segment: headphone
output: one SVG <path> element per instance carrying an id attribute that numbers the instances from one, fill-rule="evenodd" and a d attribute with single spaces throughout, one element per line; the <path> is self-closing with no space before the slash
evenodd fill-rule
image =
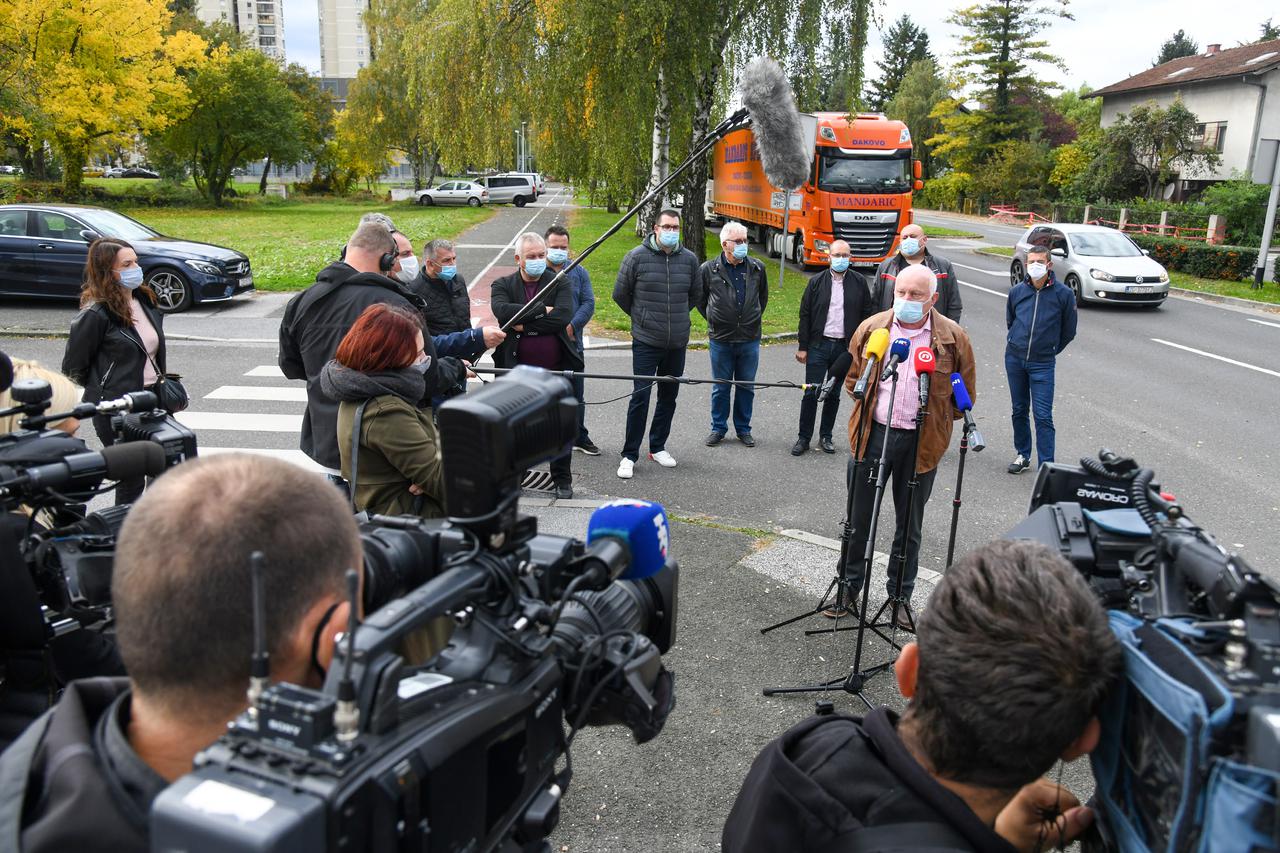
<path id="1" fill-rule="evenodd" d="M 392 243 L 392 247 L 390 251 L 382 254 L 379 258 L 379 270 L 384 273 L 388 273 L 393 269 L 397 262 L 398 258 L 398 250 L 395 242 L 394 233 L 389 231 L 388 235 Z"/>

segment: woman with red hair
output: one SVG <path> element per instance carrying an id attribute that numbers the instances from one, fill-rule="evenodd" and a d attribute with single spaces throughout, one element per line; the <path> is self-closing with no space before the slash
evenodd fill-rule
<path id="1" fill-rule="evenodd" d="M 342 474 L 351 485 L 353 507 L 374 514 L 415 514 L 427 518 L 443 516 L 444 499 L 442 469 L 438 435 L 429 406 L 430 397 L 424 373 L 430 367 L 420 317 L 409 309 L 378 303 L 365 309 L 340 343 L 335 358 L 323 368 L 320 379 L 322 392 L 339 403 L 337 432 Z"/>

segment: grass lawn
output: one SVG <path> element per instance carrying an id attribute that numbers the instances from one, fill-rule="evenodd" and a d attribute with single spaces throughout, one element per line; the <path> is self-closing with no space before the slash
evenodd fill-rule
<path id="1" fill-rule="evenodd" d="M 1273 304 L 1280 304 L 1280 284 L 1273 282 L 1264 282 L 1262 289 L 1253 289 L 1252 281 L 1232 281 L 1200 278 L 1183 272 L 1170 271 L 1170 286 L 1210 294 L 1234 297 Z"/>
<path id="2" fill-rule="evenodd" d="M 978 254 L 982 254 L 1005 257 L 1013 257 L 1015 250 L 1013 247 L 998 246 L 986 246 L 973 250 Z"/>
<path id="3" fill-rule="evenodd" d="M 380 211 L 389 215 L 419 250 L 428 239 L 443 237 L 452 239 L 467 228 L 492 216 L 493 208 L 448 207 L 420 207 L 410 203 L 356 202 L 338 200 L 305 200 L 268 203 L 242 202 L 220 209 L 166 208 L 126 208 L 120 211 L 169 236 L 201 241 L 233 248 L 249 256 L 257 289 L 279 291 L 302 289 L 312 283 L 317 272 L 336 258 L 364 212 Z"/>
<path id="4" fill-rule="evenodd" d="M 630 332 L 630 319 L 612 300 L 612 291 L 623 256 L 639 244 L 630 222 L 588 257 L 584 265 L 590 274 L 596 299 L 596 310 L 592 323 L 598 329 L 617 332 Z M 762 334 L 796 332 L 799 302 L 809 276 L 787 269 L 781 289 L 777 284 L 778 261 L 753 250 L 751 254 L 765 263 L 770 289 L 768 304 L 762 322 Z M 586 247 L 620 217 L 600 209 L 578 209 L 573 212 L 570 226 L 575 247 Z M 706 339 L 706 322 L 695 309 L 690 313 L 693 339 Z M 707 258 L 719 253 L 718 229 L 707 229 Z"/>
<path id="5" fill-rule="evenodd" d="M 960 229 L 955 229 L 931 225 L 924 226 L 926 236 L 930 238 L 953 238 L 984 239 L 984 235 Z"/>

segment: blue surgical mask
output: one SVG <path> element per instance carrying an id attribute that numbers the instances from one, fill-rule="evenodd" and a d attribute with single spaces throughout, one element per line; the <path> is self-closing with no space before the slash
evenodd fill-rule
<path id="1" fill-rule="evenodd" d="M 921 247 L 918 238 L 911 237 L 902 239 L 900 243 L 900 250 L 903 255 L 912 256 L 919 254 Z"/>
<path id="2" fill-rule="evenodd" d="M 440 271 L 439 278 L 446 281 L 450 281 L 456 276 L 457 270 L 456 265 L 449 265 L 447 266 L 441 266 Z"/>
<path id="3" fill-rule="evenodd" d="M 658 235 L 659 242 L 663 247 L 670 248 L 676 247 L 680 241 L 680 235 L 678 231 L 661 231 Z"/>
<path id="4" fill-rule="evenodd" d="M 553 249 L 549 248 L 547 254 L 547 260 L 551 265 L 559 266 L 567 262 L 568 258 L 568 249 Z"/>
<path id="5" fill-rule="evenodd" d="M 830 259 L 830 267 L 833 272 L 842 273 L 848 269 L 850 263 L 850 259 L 846 257 L 834 257 Z"/>
<path id="6" fill-rule="evenodd" d="M 744 244 L 735 244 L 732 253 L 735 259 L 740 260 L 744 259 L 747 257 L 749 249 L 748 245 Z"/>
<path id="7" fill-rule="evenodd" d="M 924 317 L 924 304 L 919 302 L 912 301 L 899 298 L 895 298 L 894 305 L 894 312 L 896 319 L 900 322 L 909 324 L 918 322 Z"/>
<path id="8" fill-rule="evenodd" d="M 119 271 L 118 276 L 119 283 L 124 287 L 130 290 L 136 290 L 143 283 L 144 277 L 143 270 L 139 266 L 134 266 Z"/>
<path id="9" fill-rule="evenodd" d="M 526 275 L 532 278 L 540 278 L 546 270 L 547 262 L 545 258 L 540 258 L 536 259 L 527 259 L 524 263 L 524 268 Z"/>

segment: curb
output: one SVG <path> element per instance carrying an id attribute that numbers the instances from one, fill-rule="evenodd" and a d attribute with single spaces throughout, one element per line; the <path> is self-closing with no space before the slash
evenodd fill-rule
<path id="1" fill-rule="evenodd" d="M 1210 302 L 1214 302 L 1237 307 L 1263 311 L 1269 313 L 1280 313 L 1280 304 L 1263 302 L 1236 297 L 1191 290 L 1170 286 L 1169 290 L 1170 294 L 1189 299 L 1197 299 Z"/>

